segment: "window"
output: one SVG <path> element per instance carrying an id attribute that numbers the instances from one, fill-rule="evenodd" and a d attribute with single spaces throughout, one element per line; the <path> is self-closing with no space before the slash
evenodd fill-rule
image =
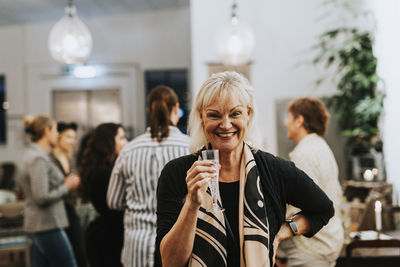
<path id="1" fill-rule="evenodd" d="M 187 133 L 187 122 L 190 108 L 189 103 L 188 77 L 187 70 L 164 70 L 160 71 L 145 71 L 146 93 L 146 120 L 147 126 L 149 121 L 149 115 L 147 111 L 147 96 L 151 90 L 155 87 L 159 85 L 165 85 L 170 87 L 174 90 L 177 95 L 179 99 L 180 107 L 180 119 L 177 126 L 183 133 Z"/>

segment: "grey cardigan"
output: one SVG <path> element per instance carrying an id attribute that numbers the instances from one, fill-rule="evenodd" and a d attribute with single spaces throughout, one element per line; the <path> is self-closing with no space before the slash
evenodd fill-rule
<path id="1" fill-rule="evenodd" d="M 24 228 L 26 232 L 36 232 L 45 231 L 67 227 L 69 225 L 65 210 L 63 197 L 68 194 L 68 189 L 64 182 L 64 176 L 61 172 L 50 160 L 47 154 L 36 144 L 32 144 L 25 152 L 23 160 L 23 170 L 20 182 L 25 194 L 24 221 Z"/>

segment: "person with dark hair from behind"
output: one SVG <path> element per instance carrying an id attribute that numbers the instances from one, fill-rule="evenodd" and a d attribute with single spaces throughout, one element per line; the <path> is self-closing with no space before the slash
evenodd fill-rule
<path id="1" fill-rule="evenodd" d="M 113 123 L 103 123 L 96 127 L 91 134 L 84 150 L 79 169 L 79 173 L 82 178 L 80 192 L 84 201 L 90 201 L 94 206 L 96 213 L 95 219 L 90 222 L 86 231 L 86 251 L 90 266 L 97 267 L 115 267 L 122 266 L 121 261 L 121 254 L 123 242 L 123 212 L 109 209 L 106 202 L 106 195 L 111 172 L 115 161 L 122 148 L 127 142 L 122 125 Z"/>
<path id="2" fill-rule="evenodd" d="M 57 143 L 50 154 L 50 158 L 61 171 L 65 177 L 73 171 L 71 166 L 74 146 L 75 146 L 77 135 L 77 124 L 72 122 L 73 123 L 57 122 L 57 128 L 59 135 Z M 75 209 L 76 199 L 76 195 L 70 193 L 65 199 L 65 207 L 67 214 L 69 225 L 65 230 L 73 249 L 79 267 L 85 267 L 87 266 L 82 235 L 82 231 L 80 223 L 80 219 Z"/>
<path id="3" fill-rule="evenodd" d="M 56 122 L 49 117 L 44 115 L 39 115 L 32 118 L 25 118 L 25 130 L 32 142 L 31 146 L 25 151 L 23 162 L 23 171 L 20 182 L 25 194 L 24 223 L 24 230 L 32 240 L 32 256 L 33 267 L 77 267 L 76 262 L 72 248 L 64 230 L 69 225 L 67 215 L 65 209 L 63 198 L 78 187 L 81 179 L 75 174 L 71 174 L 66 177 L 61 172 L 50 160 L 48 154 L 50 149 L 56 145 L 58 137 L 57 126 Z"/>
<path id="4" fill-rule="evenodd" d="M 79 169 L 80 165 L 81 167 L 83 155 L 91 135 L 92 131 L 88 131 L 81 137 L 78 148 L 76 156 L 76 160 L 77 168 Z"/>
<path id="5" fill-rule="evenodd" d="M 157 86 L 148 94 L 148 110 L 150 114 L 150 126 L 145 133 L 132 140 L 124 149 L 118 158 L 112 173 L 110 184 L 107 195 L 107 200 L 111 209 L 125 209 L 125 234 L 122 260 L 124 267 L 148 266 L 153 267 L 154 259 L 156 232 L 156 189 L 158 178 L 164 165 L 171 160 L 189 153 L 189 138 L 176 128 L 179 118 L 178 113 L 179 105 L 178 98 L 172 88 L 165 86 Z"/>
<path id="6" fill-rule="evenodd" d="M 317 185 L 324 191 L 333 202 L 336 211 L 338 211 L 342 196 L 342 192 L 338 177 L 338 167 L 333 154 L 327 143 L 323 138 L 325 134 L 329 119 L 329 115 L 323 103 L 319 100 L 314 98 L 307 97 L 297 99 L 292 102 L 288 109 L 288 120 L 286 124 L 287 132 L 287 137 L 292 140 L 297 144 L 293 151 L 289 154 L 291 160 L 301 169 L 312 178 Z M 283 241 L 279 247 L 287 254 L 288 262 L 288 267 L 299 266 L 334 266 L 343 244 L 343 230 L 341 221 L 336 213 L 327 224 L 313 238 L 306 238 L 302 236 L 297 236 L 291 239 Z M 292 206 L 288 206 L 286 215 L 289 217 L 300 211 Z"/>

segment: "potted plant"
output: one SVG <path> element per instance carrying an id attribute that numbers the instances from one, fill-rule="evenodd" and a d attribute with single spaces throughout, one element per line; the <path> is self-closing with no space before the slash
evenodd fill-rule
<path id="1" fill-rule="evenodd" d="M 373 158 L 375 167 L 379 167 L 380 173 L 375 180 L 382 180 L 382 175 L 384 175 L 382 153 L 382 143 L 379 137 L 379 119 L 383 111 L 383 102 L 385 95 L 383 90 L 377 87 L 382 84 L 377 74 L 377 59 L 374 54 L 373 47 L 373 36 L 371 32 L 354 28 L 339 27 L 327 31 L 321 34 L 318 42 L 314 47 L 317 53 L 313 61 L 314 64 L 323 66 L 327 69 L 333 68 L 335 73 L 334 78 L 337 89 L 337 93 L 325 99 L 327 106 L 333 110 L 333 114 L 337 121 L 344 136 L 348 137 L 348 145 L 347 147 L 350 157 L 352 176 L 357 179 L 362 177 L 363 169 L 362 162 L 363 158 Z M 321 84 L 326 77 L 317 81 L 317 84 Z"/>

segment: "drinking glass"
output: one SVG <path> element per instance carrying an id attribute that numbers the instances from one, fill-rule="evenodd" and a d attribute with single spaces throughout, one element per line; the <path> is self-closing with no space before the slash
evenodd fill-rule
<path id="1" fill-rule="evenodd" d="M 224 209 L 220 207 L 219 207 L 218 203 L 219 185 L 219 150 L 215 149 L 211 150 L 203 150 L 202 153 L 202 159 L 205 160 L 209 160 L 213 162 L 214 164 L 215 169 L 216 173 L 216 176 L 212 178 L 209 182 L 209 187 L 211 192 L 212 200 L 212 210 L 217 212 L 222 211 L 224 211 Z"/>

